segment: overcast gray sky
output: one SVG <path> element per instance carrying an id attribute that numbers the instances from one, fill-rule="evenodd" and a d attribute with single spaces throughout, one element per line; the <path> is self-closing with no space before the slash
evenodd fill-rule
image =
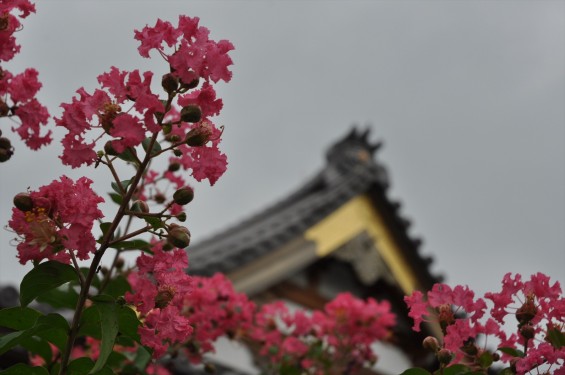
<path id="1" fill-rule="evenodd" d="M 372 124 L 372 138 L 386 143 L 377 156 L 389 169 L 392 180 L 391 198 L 403 201 L 402 213 L 414 222 L 411 233 L 425 238 L 424 252 L 435 257 L 434 271 L 445 274 L 450 283 L 466 284 L 480 292 L 497 289 L 505 272 L 544 272 L 565 283 L 565 1 L 233 1 L 49 1 L 37 3 L 37 13 L 24 21 L 24 30 L 17 35 L 23 52 L 7 67 L 15 73 L 32 66 L 38 69 L 44 86 L 38 97 L 58 116 L 60 102 L 68 102 L 80 86 L 93 90 L 97 76 L 114 65 L 122 69 L 152 69 L 159 77 L 167 68 L 159 57 L 149 61 L 138 56 L 132 30 L 155 22 L 157 17 L 175 22 L 179 14 L 201 17 L 201 24 L 209 28 L 214 39 L 230 39 L 235 45 L 232 83 L 218 87 L 225 106 L 218 123 L 226 126 L 223 145 L 230 162 L 227 174 L 211 189 L 204 184 L 196 185 L 196 197 L 189 214 L 189 226 L 196 241 L 242 219 L 285 196 L 323 166 L 324 149 L 345 134 L 353 123 Z M 96 179 L 99 194 L 109 191 L 109 176 L 104 170 L 70 170 L 59 164 L 59 143 L 32 154 L 16 141 L 17 153 L 10 162 L 0 165 L 0 218 L 3 226 L 9 218 L 12 196 L 30 186 L 33 190 L 65 174 L 74 177 L 86 175 Z M 0 283 L 17 282 L 27 270 L 16 262 L 16 249 L 9 244 L 14 235 L 0 230 Z"/>

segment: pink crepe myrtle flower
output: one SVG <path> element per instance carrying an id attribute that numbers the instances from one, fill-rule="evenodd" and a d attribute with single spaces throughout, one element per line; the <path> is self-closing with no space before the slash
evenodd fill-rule
<path id="1" fill-rule="evenodd" d="M 16 132 L 29 148 L 35 150 L 44 145 L 49 144 L 52 140 L 50 130 L 45 134 L 41 134 L 40 127 L 47 124 L 49 117 L 47 109 L 37 101 L 35 97 L 42 85 L 38 79 L 38 72 L 34 69 L 29 68 L 22 73 L 14 75 L 7 70 L 0 68 L 0 106 L 0 117 L 8 117 L 19 119 L 19 126 L 13 126 L 12 130 Z M 24 18 L 35 11 L 35 6 L 27 0 L 5 0 L 0 5 L 0 61 L 10 61 L 20 50 L 20 46 L 16 44 L 14 33 L 22 27 L 17 15 L 11 13 L 19 10 L 19 18 Z"/>
<path id="2" fill-rule="evenodd" d="M 180 15 L 176 29 L 170 22 L 158 20 L 154 27 L 146 26 L 140 31 L 135 31 L 135 39 L 140 41 L 139 52 L 142 57 L 148 58 L 151 50 L 156 49 L 170 64 L 172 73 L 178 77 L 183 83 L 188 84 L 196 78 L 217 82 L 221 80 L 228 82 L 232 75 L 228 68 L 233 62 L 227 53 L 235 48 L 228 40 L 213 41 L 209 39 L 209 29 L 198 25 L 200 19 Z M 170 51 L 166 50 L 164 44 L 168 46 Z"/>
<path id="3" fill-rule="evenodd" d="M 0 2 L 0 60 L 5 61 L 11 60 L 20 50 L 20 46 L 16 44 L 15 38 L 13 34 L 20 29 L 21 24 L 17 17 L 24 19 L 31 14 L 29 13 L 35 13 L 35 6 L 29 0 L 7 0 Z M 17 10 L 21 13 L 17 16 L 11 13 L 15 10 Z"/>
<path id="4" fill-rule="evenodd" d="M 194 330 L 186 345 L 187 349 L 186 353 L 188 358 L 195 363 L 201 362 L 204 354 L 214 351 L 214 343 L 220 336 L 226 336 L 232 339 L 242 339 L 251 326 L 255 305 L 245 294 L 236 292 L 231 283 L 225 275 L 217 273 L 211 277 L 205 277 L 193 276 L 193 288 L 191 294 L 185 296 L 182 310 L 184 315 L 189 319 Z"/>
<path id="5" fill-rule="evenodd" d="M 18 127 L 12 127 L 12 130 L 16 132 L 29 148 L 35 150 L 44 145 L 49 144 L 52 140 L 50 131 L 42 135 L 40 127 L 46 125 L 49 118 L 49 114 L 46 108 L 38 102 L 35 96 L 42 86 L 38 79 L 38 72 L 34 69 L 29 68 L 22 73 L 14 76 L 7 70 L 0 70 L 0 97 L 5 97 L 7 101 L 0 99 L 0 106 L 4 109 L 0 109 L 0 116 L 5 117 L 18 118 L 20 123 Z"/>
<path id="6" fill-rule="evenodd" d="M 71 103 L 61 105 L 63 112 L 60 118 L 55 119 L 56 125 L 66 128 L 68 132 L 62 141 L 64 149 L 61 159 L 64 163 L 73 167 L 78 167 L 83 164 L 91 165 L 97 157 L 94 149 L 97 140 L 106 134 L 112 137 L 112 145 L 116 152 L 121 153 L 127 148 L 138 146 L 147 135 L 161 130 L 155 120 L 155 112 L 164 112 L 164 107 L 158 96 L 151 91 L 152 72 L 143 72 L 143 79 L 138 69 L 131 72 L 120 71 L 113 66 L 109 72 L 101 75 L 97 78 L 103 89 L 96 89 L 91 95 L 82 88 L 77 91 L 79 98 L 75 97 Z M 122 107 L 127 105 L 126 101 L 134 101 L 133 109 L 127 112 L 122 112 Z M 88 134 L 93 141 L 86 141 Z"/>
<path id="7" fill-rule="evenodd" d="M 551 284 L 548 277 L 540 273 L 531 276 L 529 280 L 523 282 L 521 276 L 508 273 L 504 277 L 501 291 L 497 293 L 490 292 L 485 294 L 486 299 L 493 302 L 490 308 L 482 298 L 474 299 L 474 293 L 466 287 L 457 286 L 453 289 L 443 284 L 436 284 L 424 300 L 424 294 L 416 290 L 411 296 L 404 297 L 410 310 L 409 315 L 415 322 L 413 329 L 418 332 L 423 321 L 439 323 L 444 334 L 442 347 L 455 354 L 454 361 L 468 364 L 479 363 L 480 354 L 487 349 L 478 347 L 475 343 L 480 337 L 493 337 L 498 343 L 498 348 L 509 348 L 527 353 L 522 357 L 514 357 L 501 351 L 501 361 L 512 361 L 519 375 L 542 371 L 554 373 L 564 372 L 565 349 L 549 341 L 551 329 L 557 335 L 565 333 L 565 302 L 558 282 Z M 503 327 L 504 322 L 517 326 L 516 331 L 508 336 Z M 513 318 L 508 321 L 507 317 Z"/>
<path id="8" fill-rule="evenodd" d="M 157 358 L 163 355 L 169 346 L 184 341 L 190 336 L 192 329 L 187 318 L 181 314 L 184 298 L 190 292 L 192 283 L 191 279 L 186 273 L 188 262 L 186 252 L 180 248 L 172 251 L 163 251 L 163 242 L 155 242 L 152 248 L 153 256 L 142 254 L 136 261 L 138 270 L 130 273 L 128 278 L 132 291 L 125 294 L 125 301 L 134 306 L 141 316 L 143 324 L 139 329 L 142 344 L 153 349 L 153 356 Z"/>
<path id="9" fill-rule="evenodd" d="M 103 217 L 102 213 L 98 208 L 98 204 L 105 200 L 94 193 L 90 186 L 93 182 L 84 176 L 75 182 L 64 175 L 59 181 L 55 181 L 34 191 L 29 194 L 33 203 L 29 210 L 23 211 L 17 208 L 13 208 L 9 226 L 21 237 L 17 246 L 19 262 L 23 264 L 30 260 L 38 262 L 44 259 L 55 260 L 69 264 L 71 258 L 69 251 L 73 251 L 78 259 L 87 260 L 95 250 L 95 241 L 91 233 L 94 221 Z"/>

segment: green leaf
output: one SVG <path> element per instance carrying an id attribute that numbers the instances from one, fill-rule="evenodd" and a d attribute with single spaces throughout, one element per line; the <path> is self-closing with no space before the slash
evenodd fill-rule
<path id="1" fill-rule="evenodd" d="M 146 368 L 151 359 L 151 354 L 145 347 L 141 346 L 140 346 L 137 351 L 133 362 L 135 367 L 139 370 L 142 371 Z"/>
<path id="2" fill-rule="evenodd" d="M 34 367 L 24 364 L 20 363 L 0 372 L 0 374 L 5 375 L 50 375 L 46 368 L 42 367 Z"/>
<path id="3" fill-rule="evenodd" d="M 89 336 L 99 340 L 101 339 L 100 316 L 98 312 L 93 305 L 84 310 L 81 319 L 79 326 L 78 335 L 81 336 Z"/>
<path id="4" fill-rule="evenodd" d="M 119 330 L 118 315 L 118 305 L 114 302 L 103 302 L 98 299 L 93 306 L 97 311 L 100 317 L 101 336 L 100 351 L 99 356 L 94 366 L 90 371 L 89 374 L 91 374 L 101 370 L 104 366 L 109 356 L 112 352 L 115 340 Z"/>
<path id="5" fill-rule="evenodd" d="M 131 179 L 130 179 L 119 181 L 124 190 L 124 192 L 121 191 L 118 184 L 115 182 L 111 182 L 111 186 L 114 191 L 121 196 L 126 193 L 129 186 L 131 182 Z"/>
<path id="6" fill-rule="evenodd" d="M 85 357 L 81 357 L 70 362 L 68 366 L 68 370 L 70 375 L 87 375 L 94 366 L 94 361 L 89 358 Z"/>
<path id="7" fill-rule="evenodd" d="M 110 280 L 106 286 L 103 292 L 108 295 L 109 295 L 115 298 L 122 296 L 124 296 L 126 292 L 131 290 L 130 285 L 124 276 L 118 275 L 118 276 Z"/>
<path id="8" fill-rule="evenodd" d="M 295 366 L 288 364 L 282 364 L 280 368 L 279 374 L 282 375 L 301 375 L 302 373 L 301 369 L 296 366 Z"/>
<path id="9" fill-rule="evenodd" d="M 110 228 L 112 224 L 112 222 L 101 222 L 99 226 L 101 230 L 102 234 L 102 236 L 106 235 L 107 232 Z"/>
<path id="10" fill-rule="evenodd" d="M 457 364 L 444 368 L 442 373 L 440 374 L 447 375 L 463 375 L 471 373 L 471 369 L 466 366 L 460 364 Z"/>
<path id="11" fill-rule="evenodd" d="M 525 356 L 523 351 L 510 347 L 501 347 L 497 349 L 502 352 L 511 356 L 516 357 L 522 358 Z"/>
<path id="12" fill-rule="evenodd" d="M 489 368 L 492 364 L 493 362 L 493 358 L 492 354 L 486 351 L 482 353 L 478 359 L 479 363 L 483 369 Z"/>
<path id="13" fill-rule="evenodd" d="M 164 226 L 164 225 L 160 218 L 154 217 L 148 217 L 146 216 L 142 218 L 148 223 L 148 224 L 152 226 L 153 229 L 157 229 L 165 227 Z"/>
<path id="14" fill-rule="evenodd" d="M 113 193 L 108 193 L 110 197 L 113 202 L 119 205 L 121 205 L 123 201 L 123 197 L 121 194 Z"/>
<path id="15" fill-rule="evenodd" d="M 155 155 L 156 154 L 162 150 L 160 145 L 159 142 L 155 141 L 152 147 L 151 154 L 151 155 Z M 146 153 L 148 152 L 148 148 L 150 144 L 151 140 L 151 137 L 147 137 L 149 138 L 145 138 L 142 142 L 142 146 Z"/>
<path id="16" fill-rule="evenodd" d="M 77 274 L 72 266 L 55 261 L 49 261 L 40 264 L 32 269 L 30 272 L 25 275 L 20 285 L 20 304 L 25 307 L 30 303 L 38 296 L 67 282 L 74 280 L 78 280 Z"/>
<path id="17" fill-rule="evenodd" d="M 38 336 L 52 342 L 62 350 L 63 350 L 66 344 L 66 335 L 68 334 L 69 326 L 67 321 L 60 314 L 47 314 L 49 315 L 39 317 L 33 327 L 22 331 L 13 332 L 0 337 L 0 355 L 15 346 L 20 344 L 32 336 Z"/>
<path id="18" fill-rule="evenodd" d="M 546 340 L 549 341 L 554 348 L 559 349 L 565 346 L 565 334 L 555 327 L 549 327 L 547 333 Z"/>
<path id="19" fill-rule="evenodd" d="M 137 164 L 138 160 L 136 156 L 137 154 L 136 150 L 133 148 L 127 148 L 124 152 L 118 155 L 118 158 L 128 162 L 132 162 Z"/>
<path id="20" fill-rule="evenodd" d="M 71 285 L 67 283 L 67 287 L 63 286 L 59 288 L 53 289 L 44 293 L 36 298 L 38 302 L 45 303 L 57 309 L 69 309 L 73 310 L 76 307 L 79 295 Z"/>
<path id="21" fill-rule="evenodd" d="M 140 337 L 138 333 L 138 329 L 140 322 L 135 312 L 130 308 L 126 306 L 122 306 L 119 310 L 118 318 L 119 326 L 119 330 L 121 334 L 127 336 L 140 343 Z"/>
<path id="22" fill-rule="evenodd" d="M 150 249 L 150 244 L 146 241 L 141 239 L 137 239 L 135 240 L 125 241 L 121 241 L 118 243 L 114 244 L 110 246 L 111 248 L 120 249 L 137 250 L 141 250 L 146 251 Z"/>
<path id="23" fill-rule="evenodd" d="M 0 309 L 0 325 L 14 330 L 23 330 L 28 329 L 34 326 L 37 320 L 42 314 L 38 311 L 30 308 L 24 307 L 14 307 L 10 308 Z"/>
<path id="24" fill-rule="evenodd" d="M 503 369 L 497 374 L 500 375 L 515 375 L 514 371 L 509 367 Z"/>
<path id="25" fill-rule="evenodd" d="M 413 368 L 409 369 L 400 374 L 401 375 L 431 375 L 431 373 L 424 369 L 420 368 Z"/>
<path id="26" fill-rule="evenodd" d="M 100 280 L 98 276 L 98 273 L 96 273 L 93 278 L 92 281 L 92 286 L 93 286 L 98 289 L 100 288 Z M 86 280 L 88 274 L 90 271 L 91 270 L 87 267 L 81 267 L 80 270 Z"/>
<path id="27" fill-rule="evenodd" d="M 51 347 L 47 341 L 36 337 L 29 337 L 21 340 L 20 345 L 31 353 L 36 354 L 42 357 L 46 361 L 44 362 L 48 364 L 52 361 L 53 357 L 53 353 Z"/>

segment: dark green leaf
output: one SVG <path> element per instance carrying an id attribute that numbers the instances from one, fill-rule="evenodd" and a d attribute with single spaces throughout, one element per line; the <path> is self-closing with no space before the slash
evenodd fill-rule
<path id="1" fill-rule="evenodd" d="M 25 275 L 20 285 L 20 304 L 25 307 L 38 296 L 67 282 L 74 280 L 78 280 L 77 274 L 72 266 L 55 261 L 49 261 L 40 264 L 32 269 L 30 272 Z"/>
<path id="2" fill-rule="evenodd" d="M 471 369 L 466 366 L 460 364 L 457 364 L 444 368 L 442 374 L 445 375 L 463 375 L 467 374 L 471 372 Z"/>
<path id="3" fill-rule="evenodd" d="M 23 330 L 28 329 L 34 326 L 37 320 L 42 314 L 38 311 L 30 308 L 24 307 L 14 307 L 10 308 L 0 309 L 0 325 L 14 330 Z"/>
<path id="4" fill-rule="evenodd" d="M 89 358 L 85 357 L 83 357 L 74 360 L 70 362 L 68 367 L 69 373 L 69 375 L 87 375 L 94 365 L 94 361 Z"/>
<path id="5" fill-rule="evenodd" d="M 122 306 L 119 310 L 118 318 L 119 324 L 119 330 L 121 334 L 130 337 L 140 344 L 140 338 L 138 333 L 138 329 L 140 322 L 135 312 L 130 308 L 126 306 Z"/>
<path id="6" fill-rule="evenodd" d="M 516 357 L 522 358 L 524 357 L 524 353 L 521 351 L 511 347 L 499 347 L 498 350 L 511 356 Z"/>
<path id="7" fill-rule="evenodd" d="M 302 373 L 301 368 L 299 368 L 296 366 L 291 365 L 287 364 L 282 364 L 280 368 L 279 374 L 282 375 L 301 375 Z"/>
<path id="8" fill-rule="evenodd" d="M 153 155 L 161 151 L 162 150 L 160 145 L 159 142 L 155 141 L 152 147 L 151 154 Z M 148 148 L 150 144 L 151 140 L 150 136 L 149 138 L 145 138 L 142 142 L 142 146 L 146 153 L 148 152 Z"/>
<path id="9" fill-rule="evenodd" d="M 106 302 L 96 301 L 93 307 L 98 311 L 100 317 L 101 331 L 101 339 L 99 356 L 94 366 L 90 372 L 92 374 L 102 369 L 106 363 L 109 356 L 112 352 L 116 337 L 119 331 L 118 314 L 118 305 L 114 302 Z"/>
<path id="10" fill-rule="evenodd" d="M 113 202 L 119 205 L 121 205 L 123 201 L 123 196 L 119 194 L 115 193 L 108 193 L 110 197 Z"/>
<path id="11" fill-rule="evenodd" d="M 152 226 L 153 229 L 157 229 L 165 227 L 160 218 L 154 217 L 143 217 L 143 218 L 148 224 Z"/>
<path id="12" fill-rule="evenodd" d="M 134 361 L 134 365 L 138 370 L 142 371 L 146 368 L 148 364 L 151 359 L 151 354 L 145 347 L 141 346 L 137 349 L 136 355 Z"/>
<path id="13" fill-rule="evenodd" d="M 5 375 L 49 375 L 49 372 L 43 367 L 34 367 L 24 364 L 20 363 L 0 372 L 0 374 Z"/>
<path id="14" fill-rule="evenodd" d="M 480 364 L 483 369 L 489 368 L 492 364 L 493 363 L 493 359 L 492 354 L 486 351 L 482 353 L 478 359 Z"/>
<path id="15" fill-rule="evenodd" d="M 93 276 L 92 283 L 91 285 L 98 289 L 99 287 L 100 289 L 100 280 L 97 273 Z M 90 271 L 91 270 L 87 267 L 81 267 L 80 270 L 86 280 L 88 274 Z"/>
<path id="16" fill-rule="evenodd" d="M 150 245 L 147 241 L 140 239 L 135 239 L 137 240 L 125 241 L 121 241 L 118 243 L 112 245 L 111 248 L 119 249 L 138 250 L 143 250 L 145 251 L 150 249 Z"/>
<path id="17" fill-rule="evenodd" d="M 99 226 L 102 232 L 102 235 L 103 237 L 110 228 L 112 224 L 112 222 L 103 222 L 102 224 L 101 222 Z"/>
<path id="18" fill-rule="evenodd" d="M 104 293 L 116 298 L 122 296 L 124 296 L 126 292 L 131 290 L 130 285 L 124 276 L 118 275 L 118 276 L 110 280 L 103 291 Z"/>
<path id="19" fill-rule="evenodd" d="M 401 375 L 431 375 L 431 373 L 424 369 L 420 368 L 413 368 L 409 369 L 400 374 Z"/>
<path id="20" fill-rule="evenodd" d="M 48 340 L 53 339 L 54 333 L 58 333 L 59 337 L 64 337 L 63 343 L 59 338 L 52 342 L 61 349 L 64 348 L 66 342 L 66 338 L 69 328 L 67 321 L 60 314 L 47 314 L 49 315 L 39 317 L 33 327 L 22 331 L 13 332 L 0 337 L 0 354 L 23 342 L 33 336 L 38 336 Z"/>
<path id="21" fill-rule="evenodd" d="M 101 339 L 100 316 L 97 310 L 92 306 L 84 310 L 80 320 L 78 335 L 81 336 L 89 336 L 99 340 Z"/>
<path id="22" fill-rule="evenodd" d="M 122 153 L 118 155 L 118 158 L 122 159 L 122 160 L 130 162 L 137 163 L 138 160 L 136 156 L 137 152 L 132 148 L 128 148 Z"/>
<path id="23" fill-rule="evenodd" d="M 131 179 L 130 179 L 120 181 L 120 182 L 121 187 L 124 189 L 123 193 L 120 189 L 119 185 L 115 182 L 111 182 L 111 186 L 114 191 L 121 196 L 122 195 L 124 195 L 127 191 L 127 189 L 131 182 Z"/>
<path id="24" fill-rule="evenodd" d="M 21 340 L 20 345 L 33 354 L 37 354 L 44 359 L 45 363 L 49 363 L 53 360 L 53 355 L 51 347 L 47 341 L 36 337 L 29 337 Z"/>
<path id="25" fill-rule="evenodd" d="M 38 302 L 45 303 L 57 309 L 73 309 L 76 307 L 79 296 L 78 294 L 70 284 L 59 288 L 53 289 L 38 296 L 37 299 Z"/>
<path id="26" fill-rule="evenodd" d="M 555 327 L 549 327 L 547 333 L 546 340 L 549 341 L 554 348 L 559 349 L 565 346 L 565 334 Z"/>
<path id="27" fill-rule="evenodd" d="M 514 371 L 512 371 L 510 367 L 508 367 L 503 369 L 497 374 L 500 375 L 515 375 Z"/>

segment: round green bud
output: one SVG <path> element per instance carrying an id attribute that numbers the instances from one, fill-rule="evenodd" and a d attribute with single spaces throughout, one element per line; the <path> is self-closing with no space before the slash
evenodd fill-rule
<path id="1" fill-rule="evenodd" d="M 177 190 L 173 195 L 173 199 L 176 204 L 181 205 L 185 205 L 189 203 L 193 200 L 194 196 L 194 192 L 192 188 L 188 186 L 182 188 Z"/>

